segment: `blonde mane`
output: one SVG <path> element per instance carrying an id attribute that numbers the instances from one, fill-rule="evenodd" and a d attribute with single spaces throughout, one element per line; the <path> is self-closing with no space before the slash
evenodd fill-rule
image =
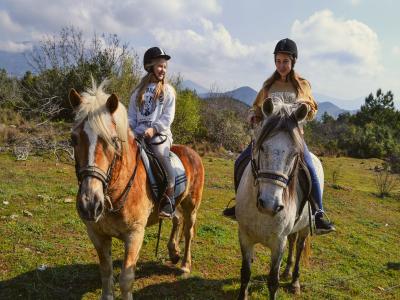
<path id="1" fill-rule="evenodd" d="M 126 107 L 119 101 L 117 110 L 111 115 L 106 105 L 107 100 L 110 95 L 105 93 L 104 89 L 108 82 L 106 79 L 98 86 L 92 78 L 92 87 L 87 89 L 82 95 L 82 102 L 78 109 L 75 118 L 75 127 L 87 118 L 89 125 L 94 131 L 99 136 L 109 145 L 115 148 L 115 145 L 113 139 L 114 137 L 110 129 L 113 121 L 116 126 L 117 136 L 122 143 L 122 150 L 125 150 L 128 145 L 128 132 L 129 126 Z"/>

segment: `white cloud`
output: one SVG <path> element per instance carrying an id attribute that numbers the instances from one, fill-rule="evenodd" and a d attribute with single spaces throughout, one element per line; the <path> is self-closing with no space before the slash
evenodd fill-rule
<path id="1" fill-rule="evenodd" d="M 0 41 L 0 51 L 12 52 L 15 53 L 28 51 L 32 49 L 32 45 L 29 43 L 19 43 L 11 41 Z"/>
<path id="2" fill-rule="evenodd" d="M 360 4 L 361 2 L 361 0 L 350 0 L 350 2 L 352 6 L 356 6 Z"/>
<path id="3" fill-rule="evenodd" d="M 292 35 L 299 43 L 302 47 L 301 51 L 306 58 L 314 65 L 319 65 L 327 63 L 335 65 L 339 68 L 346 68 L 347 70 L 359 75 L 373 74 L 381 70 L 382 67 L 379 61 L 379 43 L 377 34 L 365 24 L 355 20 L 342 20 L 334 17 L 333 13 L 327 9 L 316 13 L 303 22 L 296 20 L 291 29 Z"/>
<path id="4" fill-rule="evenodd" d="M 0 10 L 0 25 L 1 31 L 5 32 L 7 31 L 11 33 L 13 33 L 20 32 L 22 28 L 18 24 L 14 23 L 7 12 L 3 10 Z"/>
<path id="5" fill-rule="evenodd" d="M 395 55 L 400 57 L 400 46 L 394 46 L 392 49 L 392 53 Z"/>
<path id="6" fill-rule="evenodd" d="M 345 97 L 353 97 L 365 93 L 365 86 L 374 83 L 384 70 L 380 58 L 380 43 L 377 35 L 372 29 L 362 22 L 355 20 L 345 20 L 335 17 L 331 11 L 327 10 L 323 10 L 315 13 L 307 19 L 303 21 L 296 20 L 293 24 L 291 30 L 291 35 L 298 44 L 299 48 L 299 64 L 308 76 L 316 82 L 320 92 L 324 92 L 333 95 Z"/>
<path id="7" fill-rule="evenodd" d="M 180 70 L 191 79 L 202 78 L 200 83 L 206 86 L 216 83 L 223 88 L 230 88 L 242 84 L 250 84 L 250 78 L 261 84 L 260 70 L 265 70 L 268 58 L 272 60 L 271 51 L 272 44 L 268 43 L 252 44 L 245 44 L 238 39 L 233 37 L 227 29 L 221 24 L 215 24 L 209 20 L 203 18 L 198 21 L 200 30 L 187 29 L 185 30 L 169 30 L 161 28 L 155 28 L 152 32 L 157 43 L 163 46 L 167 51 L 171 52 L 172 57 L 177 59 L 170 61 L 172 65 L 177 64 Z M 245 76 L 246 80 L 241 82 Z"/>

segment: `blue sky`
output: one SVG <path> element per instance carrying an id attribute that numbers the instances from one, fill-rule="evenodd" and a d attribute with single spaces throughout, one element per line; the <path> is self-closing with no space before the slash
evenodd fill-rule
<path id="1" fill-rule="evenodd" d="M 17 53 L 31 49 L 32 45 L 45 35 L 56 33 L 64 26 L 73 25 L 83 30 L 87 38 L 95 32 L 117 33 L 122 40 L 128 42 L 140 56 L 149 46 L 160 45 L 172 56 L 169 70 L 206 87 L 216 86 L 223 91 L 246 85 L 258 90 L 264 81 L 274 70 L 272 51 L 278 40 L 287 37 L 294 39 L 298 45 L 300 55 L 295 69 L 311 82 L 314 92 L 344 99 L 364 97 L 380 88 L 393 91 L 396 99 L 400 99 L 400 20 L 398 16 L 400 2 L 392 0 L 363 0 L 277 1 L 255 0 L 240 1 L 236 0 L 205 0 L 201 1 L 183 0 L 158 1 L 152 0 L 113 1 L 95 0 L 90 1 L 72 0 L 50 1 L 46 0 L 27 1 L 17 0 L 1 0 L 0 5 L 0 50 Z"/>

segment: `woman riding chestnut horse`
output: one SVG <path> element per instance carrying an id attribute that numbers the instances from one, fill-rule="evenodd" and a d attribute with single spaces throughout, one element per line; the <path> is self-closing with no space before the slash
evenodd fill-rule
<path id="1" fill-rule="evenodd" d="M 119 280 L 122 299 L 132 299 L 131 292 L 137 260 L 143 242 L 145 227 L 158 222 L 159 204 L 154 201 L 147 173 L 140 157 L 140 151 L 135 140 L 135 134 L 129 127 L 127 111 L 115 94 L 109 95 L 103 91 L 104 83 L 97 87 L 94 83 L 92 88 L 80 95 L 72 88 L 69 98 L 76 115 L 71 137 L 74 150 L 79 189 L 77 197 L 77 210 L 87 229 L 88 234 L 97 251 L 100 264 L 102 287 L 102 299 L 113 299 L 113 270 L 111 254 L 111 242 L 112 236 L 121 240 L 125 243 L 125 255 Z M 176 211 L 173 217 L 173 226 L 168 245 L 169 255 L 172 262 L 177 263 L 179 259 L 179 236 L 180 228 L 184 223 L 185 250 L 181 267 L 184 272 L 191 272 L 191 242 L 193 238 L 197 211 L 201 201 L 204 182 L 204 169 L 199 155 L 188 147 L 174 144 L 171 149 L 180 159 L 184 167 L 187 181 L 185 190 L 175 200 Z M 161 132 L 162 127 L 155 126 L 157 131 Z M 166 88 L 160 94 L 167 95 Z"/>

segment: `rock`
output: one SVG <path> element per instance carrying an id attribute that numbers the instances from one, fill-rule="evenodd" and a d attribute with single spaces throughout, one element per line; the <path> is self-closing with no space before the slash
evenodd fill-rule
<path id="1" fill-rule="evenodd" d="M 73 199 L 68 197 L 69 198 L 65 198 L 64 201 L 64 203 L 72 203 L 75 201 Z"/>
<path id="2" fill-rule="evenodd" d="M 11 216 L 10 214 L 10 219 L 14 220 L 18 218 L 19 216 L 16 214 L 12 214 Z"/>
<path id="3" fill-rule="evenodd" d="M 9 201 L 3 201 L 4 206 L 5 205 L 9 205 Z"/>
<path id="4" fill-rule="evenodd" d="M 39 266 L 38 265 L 37 270 L 41 271 L 45 271 L 48 267 L 47 265 L 43 264 Z"/>
<path id="5" fill-rule="evenodd" d="M 24 210 L 22 211 L 24 216 L 31 217 L 33 217 L 33 215 L 30 211 L 26 210 Z"/>

